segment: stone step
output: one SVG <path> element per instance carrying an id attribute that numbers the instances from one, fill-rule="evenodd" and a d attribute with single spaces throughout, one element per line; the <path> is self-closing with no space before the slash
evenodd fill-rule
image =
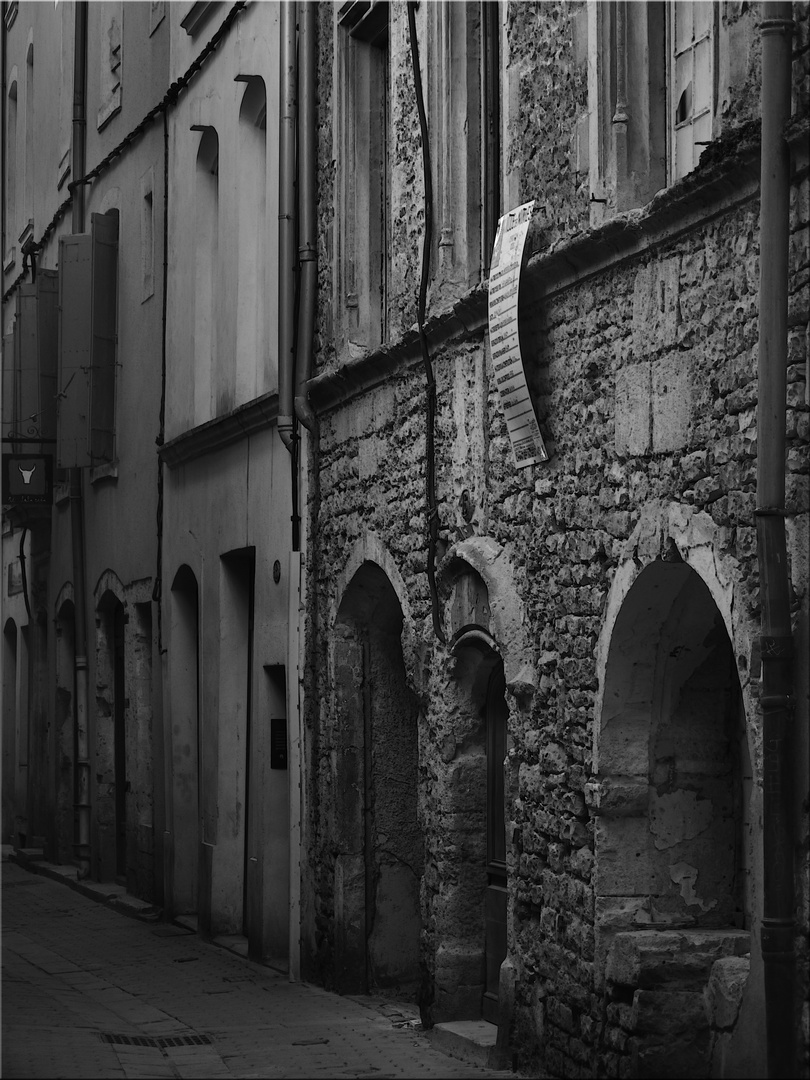
<path id="1" fill-rule="evenodd" d="M 460 1060 L 486 1068 L 496 1068 L 496 1052 L 497 1026 L 484 1020 L 446 1022 L 437 1024 L 428 1033 L 431 1042 L 445 1053 Z"/>

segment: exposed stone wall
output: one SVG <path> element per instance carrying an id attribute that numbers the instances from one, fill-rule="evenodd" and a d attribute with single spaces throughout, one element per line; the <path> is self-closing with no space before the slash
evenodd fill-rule
<path id="1" fill-rule="evenodd" d="M 616 576 L 661 560 L 683 560 L 709 582 L 732 646 L 754 775 L 760 766 L 757 696 L 760 664 L 754 647 L 759 615 L 755 522 L 758 301 L 758 203 L 744 191 L 736 203 L 731 183 L 729 199 L 711 214 L 554 293 L 540 263 L 521 288 L 524 358 L 550 460 L 519 471 L 514 465 L 485 342 L 480 336 L 437 347 L 433 357 L 437 385 L 436 470 L 442 538 L 447 548 L 473 538 L 501 545 L 517 597 L 510 610 L 527 640 L 525 681 L 508 670 L 507 857 L 510 895 L 509 950 L 516 978 L 512 1038 L 524 1067 L 539 1067 L 556 1076 L 631 1075 L 656 1024 L 633 1012 L 636 991 L 651 986 L 606 979 L 606 955 L 599 953 L 600 903 L 596 888 L 595 845 L 601 799 L 594 757 L 604 672 L 599 650 Z M 420 367 L 403 363 L 391 378 L 325 413 L 320 421 L 318 501 L 314 503 L 312 600 L 320 629 L 308 678 L 318 717 L 312 716 L 312 875 L 316 901 L 309 970 L 330 980 L 336 909 L 331 884 L 335 846 L 330 756 L 339 739 L 330 702 L 328 641 L 348 552 L 371 535 L 395 565 L 403 611 L 406 679 L 420 699 L 420 816 L 427 848 L 423 889 L 424 1005 L 433 1007 L 434 978 L 453 942 L 440 932 L 453 863 L 447 815 L 471 813 L 455 762 L 453 659 L 433 635 L 426 569 L 424 377 Z M 546 109 L 542 124 L 527 113 L 510 152 L 521 164 L 525 198 L 545 193 L 558 237 L 585 228 L 587 209 L 562 173 L 572 122 L 583 105 L 584 86 L 571 43 L 574 5 L 514 4 L 509 10 L 510 55 L 526 76 L 522 93 Z M 788 377 L 787 526 L 795 611 L 807 622 L 808 442 L 810 419 L 807 391 L 808 180 L 796 186 L 792 203 L 790 342 Z M 744 83 L 751 90 L 728 113 L 734 123 L 752 118 L 758 106 L 756 44 L 747 21 Z M 699 1052 L 712 1057 L 735 1026 L 712 1005 Z M 718 952 L 686 992 L 702 997 L 738 955 Z M 545 63 L 567 71 L 551 104 L 543 84 Z M 761 976 L 761 962 L 752 947 L 752 979 L 737 979 L 743 996 Z M 751 930 L 756 930 L 762 887 L 755 882 Z M 632 920 L 612 927 L 619 935 L 636 933 Z M 699 908 L 682 892 L 688 921 Z M 323 337 L 322 364 L 335 362 Z M 410 246 L 415 238 L 405 229 L 397 241 Z M 411 249 L 393 252 L 415 266 Z M 747 997 L 741 1007 L 762 1024 Z"/>
<path id="2" fill-rule="evenodd" d="M 572 155 L 572 137 L 576 131 L 578 118 L 588 110 L 586 15 L 584 4 L 560 0 L 553 3 L 509 3 L 507 12 L 508 76 L 513 82 L 516 102 L 509 122 L 507 169 L 516 171 L 520 178 L 519 202 L 537 198 L 542 220 L 544 247 L 565 235 L 588 227 L 590 211 L 587 186 L 582 186 Z"/>

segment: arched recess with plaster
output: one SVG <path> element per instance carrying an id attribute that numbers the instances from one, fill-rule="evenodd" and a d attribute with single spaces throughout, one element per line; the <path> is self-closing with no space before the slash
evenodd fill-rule
<path id="1" fill-rule="evenodd" d="M 761 818 L 756 763 L 759 758 L 758 732 L 753 721 L 749 664 L 752 628 L 746 619 L 742 571 L 735 559 L 724 555 L 718 530 L 710 516 L 678 505 L 655 504 L 646 508 L 626 547 L 611 588 L 596 656 L 599 681 L 594 743 L 595 879 L 597 963 L 596 980 L 615 1001 L 635 993 L 639 985 L 655 991 L 661 975 L 653 969 L 663 951 L 682 975 L 683 991 L 701 999 L 716 959 L 744 965 L 759 904 L 752 891 L 761 839 L 754 825 Z M 654 1035 L 655 1020 L 640 1010 L 635 1022 L 645 1074 L 655 1073 L 669 1052 Z M 710 1042 L 708 1017 L 696 1067 L 709 1068 Z M 678 1061 L 684 1075 L 693 1075 L 692 1066 Z"/>
<path id="2" fill-rule="evenodd" d="M 508 830 L 515 784 L 509 770 L 510 710 L 528 707 L 535 682 L 522 605 L 507 552 L 491 538 L 470 538 L 452 548 L 441 564 L 438 582 L 448 649 L 434 671 L 430 705 L 431 742 L 439 751 L 427 800 L 435 806 L 441 822 L 432 834 L 429 881 L 435 883 L 427 898 L 433 934 L 430 1021 L 484 1019 L 509 1026 L 503 983 L 513 965 L 508 956 Z"/>
<path id="3" fill-rule="evenodd" d="M 173 915 L 192 915 L 198 912 L 198 886 L 201 836 L 200 765 L 200 602 L 198 581 L 191 567 L 183 563 L 174 575 L 169 596 L 168 686 L 170 746 L 167 753 L 170 766 L 171 816 L 171 857 L 167 859 L 167 900 Z"/>
<path id="4" fill-rule="evenodd" d="M 95 764 L 93 872 L 99 880 L 115 880 L 126 886 L 131 894 L 151 902 L 155 897 L 154 860 L 154 827 L 153 658 L 154 642 L 150 583 L 146 579 L 125 587 L 112 569 L 102 572 L 94 589 L 96 634 L 95 663 L 95 690 L 90 741 Z"/>
<path id="5" fill-rule="evenodd" d="M 16 825 L 16 795 L 18 764 L 18 628 L 13 618 L 7 618 L 4 624 L 2 651 L 2 748 L 3 752 L 2 771 L 2 843 L 16 843 L 18 839 Z"/>
<path id="6" fill-rule="evenodd" d="M 127 723 L 126 707 L 127 691 L 125 641 L 126 606 L 124 587 L 115 573 L 107 569 L 100 577 L 94 591 L 96 636 L 95 649 L 95 685 L 93 717 L 94 723 L 91 733 L 91 758 L 94 762 L 94 793 L 92 823 L 93 838 L 92 851 L 93 875 L 100 881 L 115 881 L 128 884 L 127 833 L 127 735 L 131 725 Z"/>
<path id="7" fill-rule="evenodd" d="M 385 568 L 398 578 L 388 552 L 371 536 L 353 551 L 338 586 L 330 637 L 330 709 L 334 726 L 333 790 L 335 799 L 333 821 L 335 920 L 335 979 L 341 993 L 394 988 L 401 994 L 414 995 L 419 980 L 420 894 L 425 848 L 418 816 L 418 778 L 419 772 L 418 701 L 408 682 L 402 644 L 404 619 L 400 597 Z"/>

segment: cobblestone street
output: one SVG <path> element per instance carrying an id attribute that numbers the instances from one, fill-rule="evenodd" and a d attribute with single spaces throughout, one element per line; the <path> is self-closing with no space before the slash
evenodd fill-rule
<path id="1" fill-rule="evenodd" d="M 250 962 L 176 925 L 134 919 L 44 876 L 4 860 L 2 870 L 2 1074 L 5 1080 L 46 1078 L 227 1077 L 404 1077 L 447 1078 L 508 1076 L 454 1059 L 434 1048 L 419 1025 L 416 1008 L 375 998 L 344 998 L 304 983 L 290 983 L 286 975 Z"/>

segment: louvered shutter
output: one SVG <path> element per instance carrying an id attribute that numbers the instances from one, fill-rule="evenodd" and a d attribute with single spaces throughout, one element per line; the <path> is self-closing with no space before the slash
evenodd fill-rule
<path id="1" fill-rule="evenodd" d="M 90 234 L 76 234 L 60 238 L 59 251 L 59 348 L 57 418 L 57 461 L 60 468 L 86 467 L 91 464 L 88 439 L 90 406 L 91 327 L 90 312 L 92 253 Z"/>
<path id="2" fill-rule="evenodd" d="M 117 349 L 117 269 L 118 247 L 118 215 L 113 213 L 104 215 L 96 214 L 91 215 L 92 265 L 91 417 L 90 448 L 91 461 L 95 465 L 113 461 L 115 454 L 115 392 Z"/>

